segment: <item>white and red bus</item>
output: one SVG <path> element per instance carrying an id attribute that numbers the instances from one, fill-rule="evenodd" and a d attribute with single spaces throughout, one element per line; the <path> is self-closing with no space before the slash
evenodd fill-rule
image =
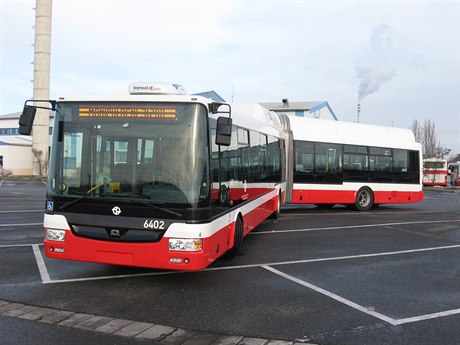
<path id="1" fill-rule="evenodd" d="M 293 177 L 287 179 L 292 182 L 292 187 L 288 184 L 287 202 L 295 204 L 315 204 L 320 207 L 331 207 L 337 204 L 350 205 L 361 211 L 366 211 L 375 205 L 391 203 L 411 203 L 423 200 L 421 167 L 422 163 L 421 145 L 416 142 L 410 129 L 405 129 L 335 121 L 304 118 L 290 118 L 290 127 L 293 133 L 292 164 Z"/>
<path id="2" fill-rule="evenodd" d="M 131 96 L 105 98 L 63 98 L 49 102 L 55 112 L 44 223 L 46 255 L 51 258 L 154 268 L 184 270 L 198 270 L 206 267 L 222 255 L 235 256 L 244 236 L 269 216 L 278 214 L 285 191 L 283 130 L 277 115 L 258 105 L 245 105 L 217 103 L 207 98 L 188 95 L 177 85 L 139 83 L 130 85 Z M 37 107 L 27 101 L 20 122 L 20 133 L 29 134 Z"/>
<path id="3" fill-rule="evenodd" d="M 449 163 L 448 168 L 449 175 L 450 179 L 450 184 L 453 186 L 460 186 L 460 162 L 455 162 L 453 163 Z"/>
<path id="4" fill-rule="evenodd" d="M 282 203 L 313 204 L 329 207 L 338 204 L 354 205 L 358 210 L 365 211 L 377 204 L 417 202 L 423 199 L 421 179 L 421 148 L 409 130 L 305 118 L 292 118 L 272 112 L 257 104 L 236 104 L 218 103 L 206 98 L 186 94 L 178 85 L 139 83 L 130 85 L 130 96 L 102 98 L 61 98 L 55 101 L 27 101 L 20 119 L 20 134 L 30 134 L 36 110 L 47 102 L 55 113 L 49 170 L 46 209 L 44 219 L 46 255 L 52 258 L 165 269 L 198 270 L 206 267 L 222 255 L 235 256 L 244 236 L 270 216 L 278 216 Z"/>
<path id="5" fill-rule="evenodd" d="M 423 160 L 423 185 L 428 186 L 447 186 L 448 182 L 448 173 L 449 175 L 447 161 L 448 160 L 436 158 L 428 158 Z"/>

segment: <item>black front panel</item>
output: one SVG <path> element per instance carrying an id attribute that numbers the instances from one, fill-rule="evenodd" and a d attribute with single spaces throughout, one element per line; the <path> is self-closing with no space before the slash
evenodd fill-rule
<path id="1" fill-rule="evenodd" d="M 122 217 L 113 215 L 111 216 L 88 214 L 64 213 L 74 235 L 87 238 L 123 242 L 156 242 L 160 240 L 173 221 L 168 219 L 154 218 Z"/>
<path id="2" fill-rule="evenodd" d="M 108 241 L 131 242 L 158 242 L 164 236 L 164 231 L 130 229 L 118 227 L 100 227 L 80 225 L 72 225 L 71 228 L 72 232 L 77 236 Z"/>

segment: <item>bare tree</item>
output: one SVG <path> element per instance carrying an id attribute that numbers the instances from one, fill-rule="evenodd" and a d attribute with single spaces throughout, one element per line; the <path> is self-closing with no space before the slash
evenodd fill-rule
<path id="1" fill-rule="evenodd" d="M 33 168 L 38 177 L 44 177 L 47 175 L 48 165 L 48 159 L 47 155 L 44 155 L 42 150 L 38 150 L 34 148 L 32 148 L 33 162 Z"/>
<path id="2" fill-rule="evenodd" d="M 425 119 L 422 132 L 423 132 L 422 145 L 423 145 L 425 157 L 429 158 L 432 157 L 436 157 L 437 139 L 435 131 L 435 124 L 428 119 Z"/>
<path id="3" fill-rule="evenodd" d="M 435 152 L 435 157 L 438 158 L 444 158 L 450 154 L 451 150 L 452 149 L 445 148 L 440 145 L 440 142 L 438 142 L 438 145 Z"/>
<path id="4" fill-rule="evenodd" d="M 0 165 L 0 179 L 3 179 L 4 178 L 12 175 L 12 171 L 8 169 L 4 169 L 3 166 Z"/>
<path id="5" fill-rule="evenodd" d="M 450 163 L 455 162 L 459 162 L 460 160 L 460 153 L 455 155 L 453 154 L 450 156 L 449 156 L 448 160 Z"/>
<path id="6" fill-rule="evenodd" d="M 419 124 L 418 120 L 414 119 L 412 125 L 410 128 L 412 131 L 414 135 L 416 142 L 421 143 L 422 141 L 423 132 L 421 131 L 423 130 L 421 125 Z"/>
<path id="7" fill-rule="evenodd" d="M 426 158 L 443 158 L 449 154 L 451 150 L 446 148 L 442 147 L 440 142 L 437 137 L 435 129 L 435 124 L 429 119 L 425 119 L 423 126 L 421 126 L 417 120 L 414 120 L 412 125 L 410 128 L 414 134 L 416 141 L 421 143 L 422 147 L 423 156 Z"/>

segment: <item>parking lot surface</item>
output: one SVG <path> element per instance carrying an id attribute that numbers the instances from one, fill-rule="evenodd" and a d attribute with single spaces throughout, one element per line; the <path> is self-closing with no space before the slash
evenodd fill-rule
<path id="1" fill-rule="evenodd" d="M 340 206 L 327 210 L 321 210 L 312 206 L 284 206 L 280 220 L 267 220 L 245 238 L 240 255 L 231 260 L 219 260 L 204 271 L 189 273 L 154 270 L 47 259 L 42 244 L 43 233 L 42 224 L 46 186 L 39 180 L 2 180 L 0 187 L 0 299 L 5 304 L 16 303 L 55 310 L 123 320 L 189 331 L 194 334 L 212 334 L 214 338 L 206 338 L 207 343 L 222 344 L 254 344 L 261 343 L 282 344 L 305 343 L 330 344 L 459 344 L 460 338 L 460 193 L 429 190 L 425 192 L 425 200 L 419 204 L 381 206 L 365 213 L 355 212 Z M 0 322 L 5 319 L 0 307 Z"/>

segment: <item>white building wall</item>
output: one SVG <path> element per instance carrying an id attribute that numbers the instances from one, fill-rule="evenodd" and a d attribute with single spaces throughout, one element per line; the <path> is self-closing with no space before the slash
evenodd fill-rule
<path id="1" fill-rule="evenodd" d="M 316 112 L 319 113 L 319 117 L 318 118 L 322 119 L 333 120 L 333 117 L 331 113 L 327 107 L 323 107 L 323 108 Z"/>
<path id="2" fill-rule="evenodd" d="M 18 123 L 18 119 L 14 119 L 9 118 L 5 119 L 0 119 L 0 128 L 17 128 L 19 127 Z M 1 134 L 0 137 L 1 139 Z"/>
<path id="3" fill-rule="evenodd" d="M 0 145 L 0 156 L 3 156 L 3 168 L 11 171 L 13 175 L 32 175 L 32 159 L 31 146 L 2 145 Z"/>
<path id="4" fill-rule="evenodd" d="M 1 130 L 0 131 L 0 155 L 3 159 L 3 168 L 12 171 L 13 175 L 26 175 L 30 176 L 33 175 L 32 137 L 33 136 L 25 136 L 17 134 L 10 134 L 4 135 Z M 19 128 L 19 113 L 10 114 L 0 115 L 0 129 L 13 129 Z M 54 117 L 50 117 L 50 123 L 52 123 Z"/>

